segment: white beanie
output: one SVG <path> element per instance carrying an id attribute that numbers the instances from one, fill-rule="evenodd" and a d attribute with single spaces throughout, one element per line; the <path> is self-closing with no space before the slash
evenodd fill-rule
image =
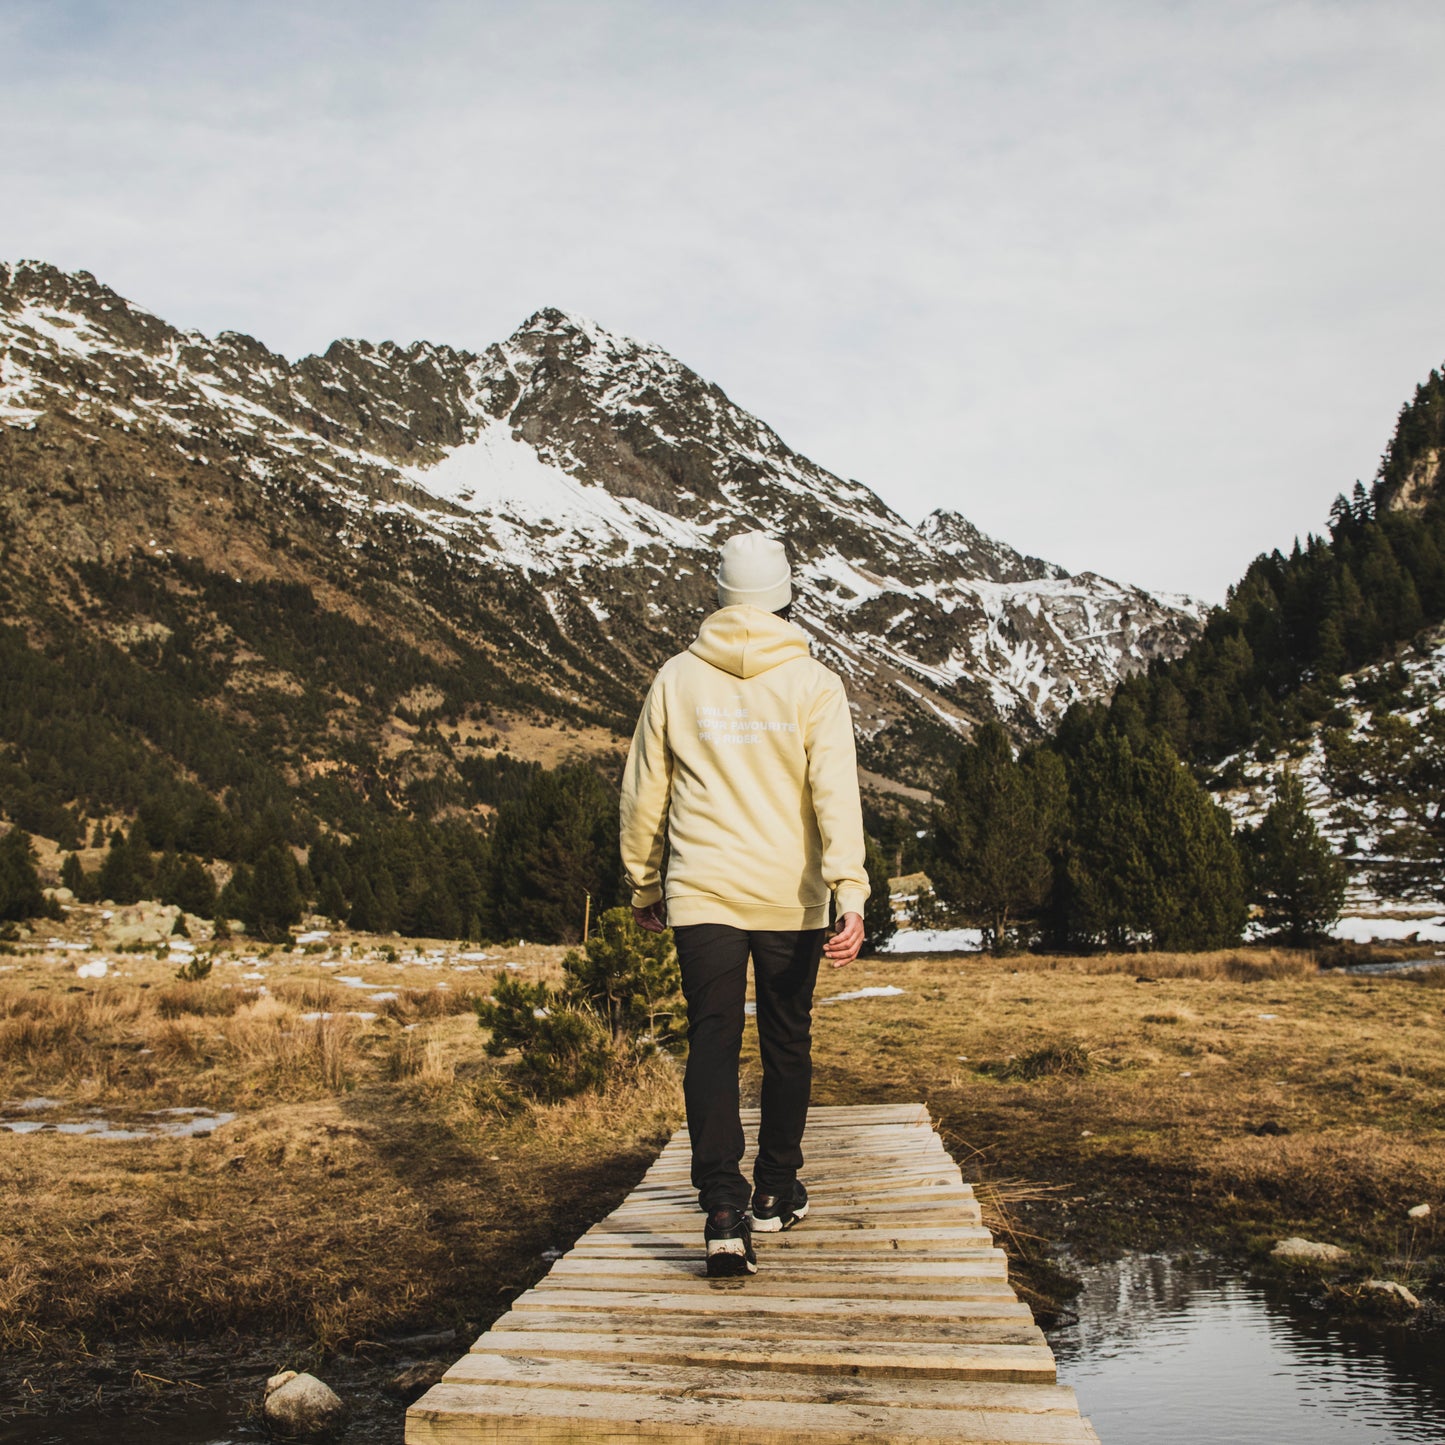
<path id="1" fill-rule="evenodd" d="M 783 544 L 760 532 L 741 533 L 729 539 L 722 549 L 718 583 L 719 606 L 747 604 L 775 613 L 790 604 L 792 596 L 790 567 Z"/>

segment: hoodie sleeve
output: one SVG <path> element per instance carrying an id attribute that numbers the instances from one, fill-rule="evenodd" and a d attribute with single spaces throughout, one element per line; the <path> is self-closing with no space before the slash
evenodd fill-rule
<path id="1" fill-rule="evenodd" d="M 632 890 L 632 904 L 643 909 L 659 901 L 663 893 L 660 870 L 663 856 L 671 781 L 672 755 L 667 741 L 665 707 L 661 677 L 655 679 L 646 699 L 632 739 L 622 785 L 620 809 L 620 845 L 623 867 Z"/>
<path id="2" fill-rule="evenodd" d="M 821 866 L 824 882 L 836 895 L 837 914 L 861 913 L 870 891 L 865 868 L 865 848 L 852 718 L 843 685 L 837 677 L 829 674 L 827 685 L 815 701 L 809 716 L 805 741 L 808 773 L 814 810 L 821 836 Z"/>

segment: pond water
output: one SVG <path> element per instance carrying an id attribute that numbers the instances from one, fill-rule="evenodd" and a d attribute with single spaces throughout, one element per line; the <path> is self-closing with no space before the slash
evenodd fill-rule
<path id="1" fill-rule="evenodd" d="M 1325 1445 L 1329 1442 L 1440 1442 L 1445 1439 L 1445 1343 L 1439 1334 L 1343 1323 L 1289 1292 L 1262 1286 L 1213 1261 L 1181 1261 L 1155 1256 L 1132 1256 L 1116 1263 L 1079 1269 L 1086 1286 L 1076 1305 L 1079 1323 L 1051 1334 L 1061 1382 L 1071 1385 L 1105 1445 L 1154 1445 L 1166 1438 L 1196 1445 Z"/>

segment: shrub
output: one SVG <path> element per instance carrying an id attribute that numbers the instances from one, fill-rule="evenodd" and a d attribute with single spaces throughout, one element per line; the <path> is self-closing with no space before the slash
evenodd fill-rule
<path id="1" fill-rule="evenodd" d="M 672 1045 L 678 1039 L 683 1015 L 680 973 L 670 930 L 653 935 L 637 926 L 629 908 L 614 908 L 600 915 L 596 930 L 580 950 L 570 950 L 563 958 L 564 994 L 573 1003 L 590 1007 L 608 1028 L 615 1046 L 630 1043 L 645 1050 Z"/>
<path id="2" fill-rule="evenodd" d="M 556 1099 L 603 1087 L 614 1068 L 679 1043 L 684 1029 L 679 972 L 670 932 L 651 934 L 637 927 L 628 908 L 605 912 L 582 950 L 570 950 L 563 960 L 564 982 L 560 989 L 502 978 L 489 999 L 476 1003 L 480 1026 L 492 1030 L 486 1052 L 495 1057 L 518 1049 L 518 1082 L 537 1096 Z"/>
<path id="3" fill-rule="evenodd" d="M 532 1093 L 547 1100 L 566 1098 L 604 1085 L 613 1063 L 613 1046 L 599 1016 L 589 1007 L 569 1007 L 544 983 L 530 984 L 503 977 L 497 984 L 490 999 L 478 1001 L 476 1008 L 480 1025 L 492 1031 L 485 1050 L 495 1058 L 515 1047 L 518 1051 L 516 1070 L 519 1082 Z"/>
<path id="4" fill-rule="evenodd" d="M 999 1079 L 1031 1081 L 1046 1077 L 1065 1075 L 1082 1076 L 1092 1069 L 1092 1059 L 1087 1049 L 1081 1044 L 1074 1042 L 1048 1044 L 990 1069 Z"/>
<path id="5" fill-rule="evenodd" d="M 176 978 L 183 982 L 199 982 L 208 978 L 212 971 L 213 964 L 211 954 L 197 954 L 176 970 Z"/>

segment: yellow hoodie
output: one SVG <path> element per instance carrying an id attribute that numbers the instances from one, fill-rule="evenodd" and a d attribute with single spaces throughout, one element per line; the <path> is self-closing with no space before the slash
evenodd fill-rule
<path id="1" fill-rule="evenodd" d="M 851 714 L 840 678 L 809 655 L 806 633 L 776 615 L 748 605 L 733 605 L 709 615 L 691 647 L 662 665 L 647 697 L 631 744 L 621 799 L 621 852 L 637 908 L 661 899 L 664 838 L 669 846 L 666 897 L 669 924 L 722 923 L 756 930 L 817 928 L 828 924 L 828 893 L 835 892 L 838 913 L 861 913 L 869 893 Z"/>

